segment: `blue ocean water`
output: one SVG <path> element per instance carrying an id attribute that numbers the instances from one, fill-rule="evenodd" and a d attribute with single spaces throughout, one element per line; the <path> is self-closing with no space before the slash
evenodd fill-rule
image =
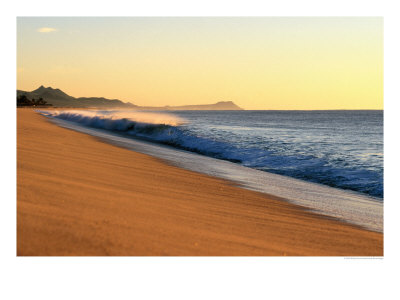
<path id="1" fill-rule="evenodd" d="M 172 118 L 164 123 L 165 115 L 158 121 L 150 123 L 140 118 L 122 117 L 125 111 L 97 111 L 89 116 L 86 112 L 72 111 L 49 114 L 62 119 L 77 122 L 87 126 L 121 132 L 125 134 L 195 152 L 220 159 L 229 160 L 248 167 L 343 189 L 353 190 L 383 199 L 383 111 L 374 110 L 362 111 L 347 111 L 173 111 L 163 112 Z M 169 122 L 177 117 L 178 122 Z"/>
<path id="2" fill-rule="evenodd" d="M 235 161 L 252 168 L 324 184 L 335 187 L 352 190 L 383 198 L 383 111 L 370 110 L 366 111 L 339 111 L 234 111 L 226 112 L 212 111 L 208 112 L 196 111 L 173 112 L 189 121 L 182 129 L 188 132 L 192 135 L 211 140 L 215 143 L 212 147 L 201 147 L 201 151 L 214 151 L 210 155 Z"/>

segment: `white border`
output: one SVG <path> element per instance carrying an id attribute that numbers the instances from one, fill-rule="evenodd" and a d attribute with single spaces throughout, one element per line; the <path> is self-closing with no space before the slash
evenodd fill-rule
<path id="1" fill-rule="evenodd" d="M 389 298 L 398 298 L 399 292 L 395 289 L 398 276 L 390 271 L 397 271 L 399 250 L 398 233 L 399 205 L 400 197 L 396 196 L 395 189 L 397 181 L 398 155 L 397 141 L 399 97 L 399 73 L 398 10 L 394 1 L 278 1 L 269 3 L 264 1 L 142 1 L 138 2 L 124 1 L 73 1 L 64 2 L 50 1 L 14 1 L 1 11 L 2 63 L 1 78 L 3 109 L 1 124 L 3 139 L 1 161 L 2 205 L 0 218 L 2 233 L 0 270 L 3 299 L 118 299 L 123 298 L 154 299 L 167 298 L 198 299 L 277 299 L 295 299 L 299 298 L 316 299 L 386 299 L 385 294 L 389 293 Z M 329 258 L 38 258 L 16 257 L 15 218 L 15 178 L 15 150 L 16 28 L 16 16 L 109 16 L 113 15 L 130 16 L 148 15 L 153 16 L 377 16 L 384 16 L 385 36 L 385 255 L 384 260 Z"/>

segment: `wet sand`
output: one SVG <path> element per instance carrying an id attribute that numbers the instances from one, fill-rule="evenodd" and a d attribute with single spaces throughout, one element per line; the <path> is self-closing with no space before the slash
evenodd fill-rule
<path id="1" fill-rule="evenodd" d="M 131 256 L 158 255 L 188 256 L 207 255 L 262 256 L 266 255 L 357 256 L 383 256 L 383 234 L 362 229 L 312 213 L 274 197 L 236 187 L 229 182 L 168 165 L 155 158 L 101 142 L 93 137 L 56 126 L 29 108 L 17 109 L 17 255 L 24 256 L 70 255 L 79 256 L 127 255 Z"/>

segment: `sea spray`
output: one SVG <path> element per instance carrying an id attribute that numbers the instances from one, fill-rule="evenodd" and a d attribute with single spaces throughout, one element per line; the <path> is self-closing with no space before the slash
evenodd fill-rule
<path id="1" fill-rule="evenodd" d="M 103 129 L 129 136 L 163 144 L 217 158 L 236 162 L 248 167 L 340 188 L 356 191 L 383 198 L 383 186 L 382 111 L 360 111 L 285 112 L 279 111 L 201 112 L 194 111 L 167 113 L 156 112 L 72 110 L 49 110 L 40 112 L 54 118 L 65 120 L 93 128 Z"/>

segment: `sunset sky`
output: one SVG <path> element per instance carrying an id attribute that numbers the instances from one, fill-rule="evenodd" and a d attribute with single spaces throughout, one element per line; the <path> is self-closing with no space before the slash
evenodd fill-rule
<path id="1" fill-rule="evenodd" d="M 245 18 L 225 17 L 221 18 L 167 17 L 148 18 L 144 17 L 119 18 L 75 17 L 68 18 L 18 17 L 17 22 L 17 89 L 32 91 L 41 85 L 58 88 L 74 97 L 95 96 L 124 100 L 138 105 L 153 106 L 195 104 L 206 104 L 230 100 L 246 109 L 383 109 L 383 19 L 379 17 L 253 17 Z"/>

